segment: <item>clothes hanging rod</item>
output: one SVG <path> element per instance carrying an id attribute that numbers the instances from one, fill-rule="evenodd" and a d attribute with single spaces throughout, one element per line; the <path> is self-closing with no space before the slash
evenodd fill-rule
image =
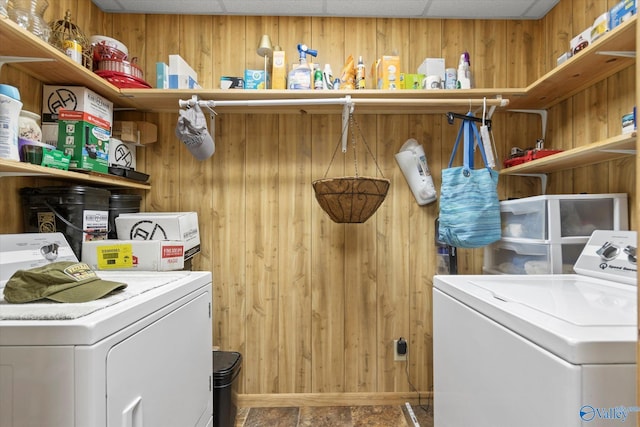
<path id="1" fill-rule="evenodd" d="M 182 108 L 192 107 L 197 102 L 199 106 L 212 109 L 219 107 L 251 107 L 321 105 L 344 105 L 353 106 L 357 105 L 366 106 L 391 106 L 395 105 L 406 106 L 440 106 L 444 107 L 451 106 L 473 107 L 482 106 L 486 102 L 486 106 L 493 106 L 504 107 L 508 105 L 509 100 L 500 98 L 494 99 L 474 99 L 470 98 L 442 99 L 396 99 L 374 98 L 362 98 L 354 99 L 348 95 L 344 97 L 334 98 L 284 99 L 252 100 L 224 100 L 220 101 L 210 100 L 200 100 L 195 96 L 188 100 L 179 100 L 179 106 Z"/>

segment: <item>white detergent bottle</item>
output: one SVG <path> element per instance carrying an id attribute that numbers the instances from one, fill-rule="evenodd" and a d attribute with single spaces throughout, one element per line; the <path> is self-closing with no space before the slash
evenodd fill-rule
<path id="1" fill-rule="evenodd" d="M 471 89 L 472 85 L 469 54 L 467 51 L 461 54 L 458 68 L 457 73 L 457 89 Z"/>

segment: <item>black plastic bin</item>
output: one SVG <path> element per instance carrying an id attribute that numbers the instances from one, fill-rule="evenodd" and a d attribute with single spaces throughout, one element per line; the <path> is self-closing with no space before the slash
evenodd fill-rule
<path id="1" fill-rule="evenodd" d="M 213 397 L 214 402 L 213 407 L 213 427 L 234 427 L 237 409 L 236 397 L 237 395 L 237 378 L 241 370 L 242 358 L 241 354 L 237 352 L 213 351 L 214 390 Z"/>
<path id="2" fill-rule="evenodd" d="M 33 188 L 27 187 L 19 189 L 23 206 L 24 232 L 62 232 L 69 243 L 71 248 L 80 261 L 83 240 L 101 240 L 107 238 L 110 191 L 104 189 L 77 185 L 63 186 L 39 187 Z"/>
<path id="3" fill-rule="evenodd" d="M 108 222 L 109 226 L 108 239 L 117 239 L 117 232 L 115 224 L 115 219 L 122 213 L 136 213 L 140 212 L 141 196 L 136 194 L 111 194 L 109 201 L 109 213 Z"/>

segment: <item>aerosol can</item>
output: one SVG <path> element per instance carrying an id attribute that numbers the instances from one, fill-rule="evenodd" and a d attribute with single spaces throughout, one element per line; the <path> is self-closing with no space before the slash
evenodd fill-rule
<path id="1" fill-rule="evenodd" d="M 288 79 L 288 89 L 309 90 L 314 88 L 314 77 L 312 68 L 307 61 L 307 54 L 314 57 L 318 54 L 317 50 L 313 50 L 304 44 L 298 44 L 297 48 L 299 52 L 299 64 L 289 72 Z"/>

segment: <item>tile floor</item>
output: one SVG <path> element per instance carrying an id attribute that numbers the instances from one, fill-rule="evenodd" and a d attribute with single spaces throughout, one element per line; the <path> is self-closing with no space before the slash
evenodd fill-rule
<path id="1" fill-rule="evenodd" d="M 415 427 L 406 408 L 403 404 L 402 406 L 369 406 L 335 407 L 293 407 L 271 408 L 240 408 L 236 417 L 235 427 L 366 427 Z M 412 405 L 412 409 L 416 417 L 420 427 L 433 427 L 433 417 L 432 406 L 422 406 Z"/>

